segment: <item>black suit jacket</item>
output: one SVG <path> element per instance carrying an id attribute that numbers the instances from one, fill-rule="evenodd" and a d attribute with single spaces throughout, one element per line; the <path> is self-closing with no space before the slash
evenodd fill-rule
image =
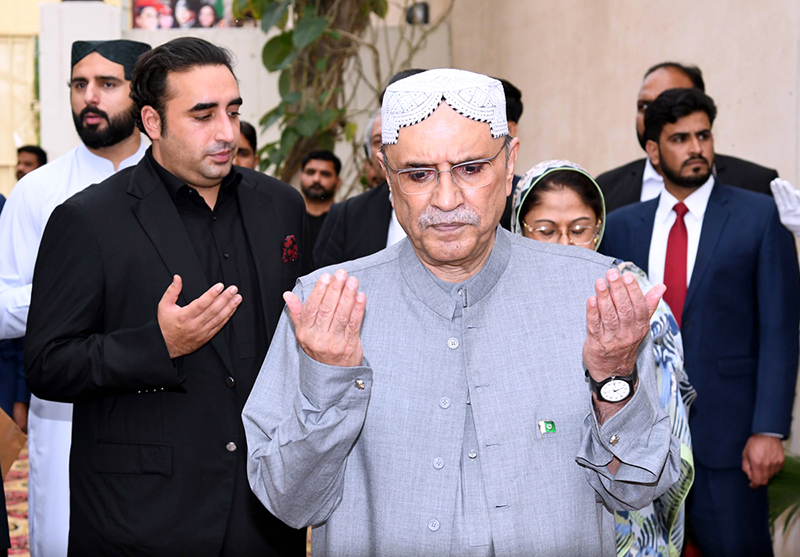
<path id="1" fill-rule="evenodd" d="M 219 555 L 230 517 L 237 517 L 236 530 L 245 537 L 241 546 L 257 547 L 260 555 L 290 554 L 286 546 L 294 547 L 294 555 L 304 555 L 304 533 L 290 529 L 269 514 L 253 497 L 245 509 L 231 508 L 235 489 L 249 488 L 245 473 L 247 447 L 240 415 L 255 378 L 234 373 L 223 333 L 193 353 L 171 361 L 157 321 L 157 305 L 175 273 L 184 279 L 179 305 L 187 305 L 210 287 L 170 195 L 146 156 L 140 163 L 82 191 L 55 209 L 47 224 L 36 263 L 26 339 L 26 377 L 33 392 L 41 398 L 74 403 L 70 471 L 71 505 L 69 555 Z M 272 335 L 283 308 L 282 292 L 293 288 L 296 278 L 309 271 L 308 246 L 304 246 L 305 210 L 300 194 L 283 183 L 250 170 L 236 168 L 244 176 L 237 189 L 241 217 L 256 268 L 268 337 Z M 298 259 L 284 256 L 283 243 L 291 235 L 300 247 Z"/>
<path id="2" fill-rule="evenodd" d="M 599 175 L 596 180 L 604 193 L 607 212 L 611 212 L 623 206 L 637 202 L 641 200 L 642 185 L 646 159 L 642 158 Z M 714 162 L 718 182 L 748 190 L 766 194 L 771 196 L 770 182 L 779 176 L 777 171 L 737 158 L 715 153 Z"/>
<path id="3" fill-rule="evenodd" d="M 800 309 L 800 279 L 793 236 L 781 225 L 775 203 L 765 196 L 715 183 L 704 215 L 696 260 L 684 305 L 681 328 L 687 374 L 698 395 L 691 409 L 690 420 L 695 459 L 705 466 L 713 468 L 740 467 L 743 449 L 750 435 L 756 433 L 789 434 L 797 374 Z M 630 261 L 648 273 L 650 245 L 658 199 L 623 207 L 609 215 L 600 250 L 604 254 Z"/>
<path id="4" fill-rule="evenodd" d="M 333 265 L 370 255 L 385 248 L 391 218 L 392 208 L 389 197 L 389 187 L 386 181 L 365 192 L 332 206 L 318 237 L 314 251 L 314 261 L 317 268 Z"/>

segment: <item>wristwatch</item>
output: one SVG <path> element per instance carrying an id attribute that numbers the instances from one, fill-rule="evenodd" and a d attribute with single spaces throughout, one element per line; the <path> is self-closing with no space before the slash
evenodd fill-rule
<path id="1" fill-rule="evenodd" d="M 596 396 L 599 401 L 614 403 L 623 401 L 631 397 L 634 391 L 634 386 L 638 379 L 638 372 L 635 364 L 632 373 L 628 376 L 611 376 L 597 383 L 593 378 L 584 364 L 585 375 L 589 383 L 590 389 Z"/>

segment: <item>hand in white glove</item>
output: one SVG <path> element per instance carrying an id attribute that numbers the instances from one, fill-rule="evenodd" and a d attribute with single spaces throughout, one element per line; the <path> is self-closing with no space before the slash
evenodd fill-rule
<path id="1" fill-rule="evenodd" d="M 800 236 L 800 191 L 796 190 L 788 181 L 779 178 L 775 178 L 770 184 L 779 213 L 780 220 L 787 229 L 797 236 Z"/>

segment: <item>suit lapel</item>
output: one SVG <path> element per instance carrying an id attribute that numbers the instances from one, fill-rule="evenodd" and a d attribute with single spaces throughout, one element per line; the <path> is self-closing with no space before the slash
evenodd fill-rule
<path id="1" fill-rule="evenodd" d="M 147 234 L 171 275 L 180 275 L 183 285 L 180 298 L 185 306 L 203 294 L 210 286 L 195 253 L 194 248 L 172 200 L 167 190 L 146 158 L 139 164 L 131 175 L 128 193 L 141 200 L 133 206 L 134 214 Z M 218 353 L 229 372 L 233 371 L 227 348 L 222 335 L 217 334 L 211 339 L 211 343 Z"/>
<path id="2" fill-rule="evenodd" d="M 280 253 L 282 238 L 272 238 L 276 232 L 268 224 L 277 221 L 274 212 L 274 204 L 267 204 L 264 196 L 249 185 L 242 182 L 238 185 L 237 194 L 243 224 L 254 263 L 258 279 L 262 309 L 269 339 L 272 338 L 274 325 L 268 313 L 268 306 L 267 302 L 274 293 L 270 289 L 271 285 L 280 284 L 280 266 L 275 264 L 276 260 L 276 254 Z"/>
<path id="3" fill-rule="evenodd" d="M 711 264 L 712 258 L 730 214 L 730 210 L 727 206 L 727 197 L 724 190 L 716 183 L 712 190 L 703 220 L 696 259 L 684 306 L 684 316 L 703 279 L 704 275 Z"/>
<path id="4" fill-rule="evenodd" d="M 654 223 L 655 215 L 658 205 L 658 199 L 642 204 L 642 212 L 638 221 L 635 223 L 631 232 L 633 240 L 633 263 L 640 267 L 645 273 L 649 273 L 649 253 Z"/>
<path id="5" fill-rule="evenodd" d="M 630 179 L 631 181 L 631 186 L 624 188 L 625 196 L 626 194 L 625 205 L 640 202 L 642 190 L 645 165 L 645 159 L 643 159 L 642 164 L 637 164 L 631 171 Z"/>

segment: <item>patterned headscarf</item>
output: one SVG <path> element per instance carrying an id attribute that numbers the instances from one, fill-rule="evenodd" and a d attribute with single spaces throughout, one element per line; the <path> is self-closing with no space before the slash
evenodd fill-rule
<path id="1" fill-rule="evenodd" d="M 594 249 L 596 250 L 602 239 L 606 223 L 606 213 L 604 197 L 602 191 L 590 174 L 578 164 L 565 160 L 549 160 L 538 164 L 528 171 L 520 181 L 520 186 L 514 194 L 511 224 L 511 231 L 516 234 L 522 235 L 522 227 L 521 222 L 523 215 L 519 214 L 522 206 L 531 190 L 539 183 L 544 176 L 556 171 L 574 171 L 582 174 L 589 178 L 596 188 L 601 202 L 602 214 L 598 216 L 601 222 L 601 226 Z"/>

